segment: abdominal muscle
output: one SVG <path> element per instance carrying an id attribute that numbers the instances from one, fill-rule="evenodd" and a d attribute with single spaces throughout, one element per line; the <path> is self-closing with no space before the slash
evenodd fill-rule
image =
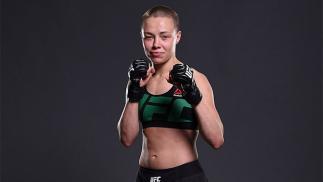
<path id="1" fill-rule="evenodd" d="M 139 165 L 143 167 L 154 169 L 165 169 L 175 167 L 180 165 L 186 163 L 196 160 L 198 157 L 196 146 L 196 140 L 198 136 L 198 130 L 179 129 L 167 128 L 155 127 L 151 127 L 143 130 L 143 139 L 141 155 L 139 161 Z"/>

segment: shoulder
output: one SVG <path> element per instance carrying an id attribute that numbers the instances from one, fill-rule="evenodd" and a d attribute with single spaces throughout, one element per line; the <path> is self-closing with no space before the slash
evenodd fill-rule
<path id="1" fill-rule="evenodd" d="M 204 100 L 206 100 L 207 103 L 214 105 L 214 98 L 213 91 L 212 87 L 207 78 L 206 75 L 194 69 L 192 69 L 193 71 L 193 77 L 196 83 L 196 84 L 200 91 L 203 96 Z"/>
<path id="2" fill-rule="evenodd" d="M 206 84 L 208 85 L 210 84 L 206 75 L 193 68 L 192 67 L 193 73 L 193 77 L 198 85 L 202 84 L 202 85 Z"/>

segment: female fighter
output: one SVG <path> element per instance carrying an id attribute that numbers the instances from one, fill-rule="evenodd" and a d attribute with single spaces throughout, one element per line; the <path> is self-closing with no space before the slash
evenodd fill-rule
<path id="1" fill-rule="evenodd" d="M 139 161 L 139 167 L 136 182 L 205 182 L 207 179 L 201 166 L 198 160 L 198 155 L 196 145 L 196 141 L 199 133 L 212 148 L 217 149 L 224 143 L 223 132 L 223 126 L 215 105 L 212 88 L 208 80 L 205 75 L 185 64 L 176 57 L 176 46 L 179 42 L 181 38 L 181 32 L 179 28 L 179 18 L 177 13 L 169 7 L 163 6 L 156 6 L 145 12 L 142 17 L 141 34 L 143 47 L 148 60 L 139 59 L 132 62 L 128 72 L 129 80 L 127 86 L 126 102 L 118 124 L 119 137 L 122 144 L 127 147 L 132 145 L 139 133 L 141 124 L 142 128 L 142 149 Z"/>

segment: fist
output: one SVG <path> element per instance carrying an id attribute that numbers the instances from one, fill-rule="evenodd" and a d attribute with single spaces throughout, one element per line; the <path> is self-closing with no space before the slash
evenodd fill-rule
<path id="1" fill-rule="evenodd" d="M 184 64 L 175 64 L 170 72 L 169 79 L 170 79 L 170 83 L 174 84 L 178 86 L 184 90 L 184 91 L 188 91 L 189 90 L 185 90 L 192 85 L 193 81 L 193 71 L 188 65 Z"/>
<path id="2" fill-rule="evenodd" d="M 179 88 L 184 91 L 183 97 L 191 104 L 195 106 L 202 100 L 202 95 L 193 78 L 193 71 L 188 65 L 182 64 L 175 64 L 170 72 L 169 77 L 170 83 L 174 84 L 175 85 Z"/>
<path id="3" fill-rule="evenodd" d="M 152 66 L 152 62 L 148 60 L 140 59 L 136 59 L 138 60 L 133 61 L 130 66 L 128 72 L 128 76 L 130 80 L 131 81 L 138 82 L 142 79 L 146 79 L 145 78 L 147 75 L 148 68 Z"/>

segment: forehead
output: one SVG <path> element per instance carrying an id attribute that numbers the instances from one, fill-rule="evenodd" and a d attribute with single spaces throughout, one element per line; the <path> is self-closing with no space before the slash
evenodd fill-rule
<path id="1" fill-rule="evenodd" d="M 143 23 L 143 25 L 142 30 L 145 32 L 173 32 L 175 29 L 175 25 L 173 19 L 170 17 L 148 17 Z"/>

